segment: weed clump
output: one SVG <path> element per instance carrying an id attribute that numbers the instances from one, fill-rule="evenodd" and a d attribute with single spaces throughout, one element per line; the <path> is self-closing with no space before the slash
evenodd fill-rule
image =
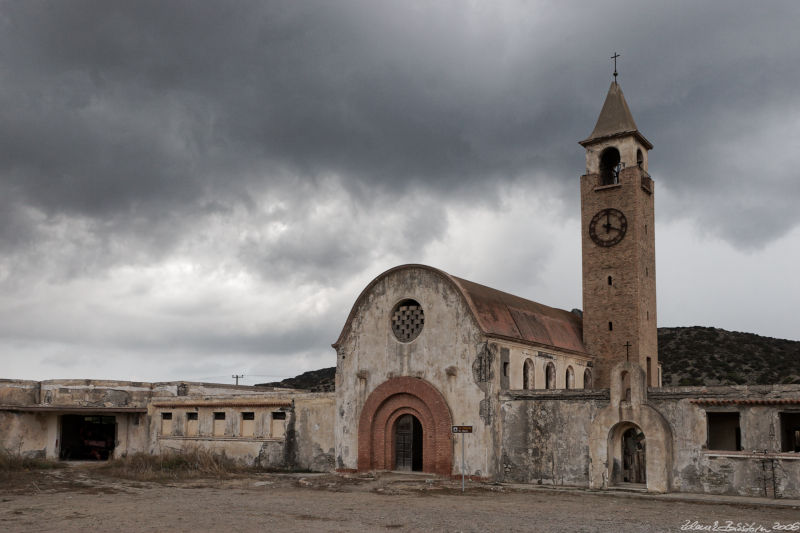
<path id="1" fill-rule="evenodd" d="M 0 447 L 0 472 L 7 473 L 28 471 L 50 469 L 59 468 L 62 466 L 58 462 L 38 457 L 26 456 L 19 452 L 15 453 L 4 448 Z"/>
<path id="2" fill-rule="evenodd" d="M 142 453 L 135 453 L 123 458 L 111 460 L 100 468 L 107 474 L 114 477 L 142 480 L 162 479 L 167 478 L 216 477 L 225 477 L 232 474 L 256 471 L 255 468 L 245 466 L 222 453 L 215 453 L 198 448 L 189 448 L 179 451 L 172 451 L 157 455 Z"/>

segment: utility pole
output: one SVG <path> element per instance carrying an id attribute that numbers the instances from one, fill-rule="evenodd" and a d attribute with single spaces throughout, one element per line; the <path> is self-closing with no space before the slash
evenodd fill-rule
<path id="1" fill-rule="evenodd" d="M 239 383 L 239 379 L 241 378 L 244 378 L 245 376 L 244 374 L 238 375 L 235 374 L 231 377 L 235 379 L 235 383 L 238 387 Z"/>

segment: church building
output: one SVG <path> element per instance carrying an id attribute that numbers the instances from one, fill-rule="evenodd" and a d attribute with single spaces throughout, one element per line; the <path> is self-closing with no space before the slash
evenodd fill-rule
<path id="1" fill-rule="evenodd" d="M 481 479 L 608 488 L 630 484 L 658 492 L 677 490 L 753 494 L 800 494 L 800 471 L 793 425 L 800 413 L 800 386 L 662 388 L 657 342 L 654 183 L 648 171 L 648 155 L 653 146 L 638 129 L 615 75 L 594 128 L 585 141 L 586 171 L 580 178 L 582 247 L 583 310 L 565 311 L 474 283 L 425 265 L 404 265 L 386 271 L 371 282 L 358 297 L 337 341 L 335 445 L 336 466 L 340 471 L 407 470 L 450 475 L 460 474 L 462 440 L 466 475 Z"/>
<path id="2" fill-rule="evenodd" d="M 120 458 L 134 453 L 169 454 L 200 447 L 264 467 L 346 472 L 415 471 L 450 477 L 464 473 L 472 479 L 593 488 L 800 498 L 800 385 L 662 387 L 657 342 L 654 183 L 647 169 L 651 144 L 639 130 L 615 78 L 591 135 L 579 143 L 586 151 L 586 172 L 580 177 L 583 310 L 562 310 L 469 281 L 425 265 L 402 265 L 386 271 L 370 282 L 357 298 L 336 342 L 335 392 L 321 393 L 283 389 L 183 382 L 149 383 L 85 380 L 24 381 L 0 379 L 0 448 L 24 455 L 66 460 Z"/>

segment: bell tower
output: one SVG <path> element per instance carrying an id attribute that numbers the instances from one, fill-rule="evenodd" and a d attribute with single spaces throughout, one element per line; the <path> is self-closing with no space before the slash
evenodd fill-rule
<path id="1" fill-rule="evenodd" d="M 581 178 L 582 273 L 583 281 L 583 340 L 588 351 L 596 355 L 595 386 L 603 388 L 610 386 L 610 370 L 616 363 L 624 361 L 637 362 L 646 373 L 648 386 L 661 386 L 657 347 L 656 290 L 653 181 L 648 173 L 648 152 L 653 145 L 639 132 L 615 75 L 615 80 L 611 85 L 594 129 L 588 138 L 579 142 L 586 150 L 586 172 Z"/>

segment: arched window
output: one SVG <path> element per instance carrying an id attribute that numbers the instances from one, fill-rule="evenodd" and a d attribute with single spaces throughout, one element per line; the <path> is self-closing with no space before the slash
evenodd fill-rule
<path id="1" fill-rule="evenodd" d="M 619 151 L 613 147 L 609 147 L 602 152 L 600 158 L 600 175 L 601 185 L 610 185 L 619 183 L 619 173 L 621 169 L 620 159 L 621 160 Z"/>
<path id="2" fill-rule="evenodd" d="M 534 364 L 530 359 L 526 359 L 523 366 L 523 389 L 532 389 L 535 387 L 534 370 Z"/>
<path id="3" fill-rule="evenodd" d="M 584 372 L 584 383 L 583 385 L 584 389 L 591 389 L 592 387 L 592 374 L 591 369 L 587 368 L 586 368 Z"/>
<path id="4" fill-rule="evenodd" d="M 568 365 L 566 372 L 565 381 L 566 387 L 567 389 L 571 389 L 575 388 L 574 381 L 574 372 L 572 367 Z"/>
<path id="5" fill-rule="evenodd" d="M 548 362 L 546 366 L 546 389 L 556 389 L 556 375 L 555 366 L 552 362 Z"/>
<path id="6" fill-rule="evenodd" d="M 643 168 L 644 158 L 643 159 L 643 154 L 641 149 L 637 149 L 637 165 L 639 168 Z"/>

